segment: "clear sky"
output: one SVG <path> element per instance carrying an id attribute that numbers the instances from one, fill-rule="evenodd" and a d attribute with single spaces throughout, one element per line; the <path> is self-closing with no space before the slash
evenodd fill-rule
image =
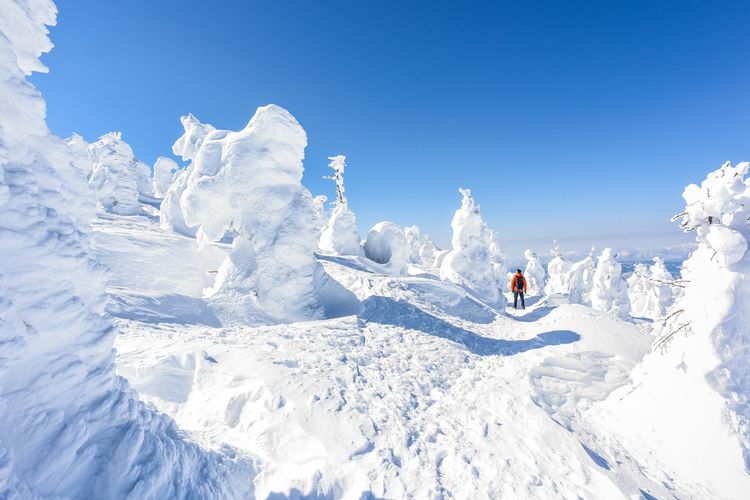
<path id="1" fill-rule="evenodd" d="M 304 183 L 314 193 L 334 197 L 333 184 L 320 178 L 327 173 L 327 155 L 347 155 L 347 193 L 363 234 L 379 219 L 418 225 L 444 246 L 450 242 L 450 220 L 461 199 L 457 187 L 471 188 L 489 225 L 497 230 L 509 256 L 517 257 L 525 246 L 546 253 L 554 236 L 565 250 L 609 245 L 621 248 L 663 246 L 686 241 L 669 218 L 682 208 L 682 187 L 701 180 L 724 161 L 750 160 L 750 2 L 746 1 L 474 1 L 326 1 L 58 0 L 59 24 L 50 30 L 55 49 L 43 58 L 51 73 L 32 78 L 48 100 L 48 122 L 54 132 L 65 137 L 75 130 L 90 141 L 111 130 L 120 130 L 141 160 L 151 164 L 158 155 L 171 155 L 171 145 L 181 133 L 179 116 L 189 112 L 221 129 L 242 129 L 259 105 L 275 103 L 290 109 L 308 133 Z"/>

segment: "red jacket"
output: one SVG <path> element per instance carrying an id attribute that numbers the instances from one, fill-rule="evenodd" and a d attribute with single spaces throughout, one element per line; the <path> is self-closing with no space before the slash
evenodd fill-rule
<path id="1" fill-rule="evenodd" d="M 526 292 L 527 290 L 527 283 L 525 277 L 523 277 L 522 273 L 516 273 L 513 277 L 511 283 L 511 287 L 513 292 L 520 291 Z M 518 276 L 522 278 L 523 287 L 522 291 L 518 289 L 516 284 Z"/>

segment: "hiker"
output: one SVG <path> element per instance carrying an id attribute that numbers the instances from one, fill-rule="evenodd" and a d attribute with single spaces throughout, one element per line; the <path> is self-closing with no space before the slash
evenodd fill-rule
<path id="1" fill-rule="evenodd" d="M 516 274 L 512 277 L 511 287 L 513 292 L 514 298 L 514 309 L 517 309 L 517 304 L 520 295 L 522 308 L 525 309 L 525 302 L 524 295 L 527 290 L 527 282 L 520 269 L 517 269 Z"/>

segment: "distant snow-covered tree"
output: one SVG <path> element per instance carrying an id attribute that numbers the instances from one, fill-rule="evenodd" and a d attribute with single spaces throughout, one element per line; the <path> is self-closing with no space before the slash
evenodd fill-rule
<path id="1" fill-rule="evenodd" d="M 621 264 L 617 261 L 614 253 L 611 248 L 605 248 L 598 259 L 596 270 L 593 277 L 593 286 L 591 294 L 591 306 L 595 309 L 608 312 L 614 315 L 624 319 L 628 317 L 630 312 L 630 304 L 627 293 L 627 284 L 622 277 L 622 271 Z"/>
<path id="2" fill-rule="evenodd" d="M 344 174 L 346 164 L 344 155 L 329 157 L 329 167 L 334 170 L 334 175 L 323 178 L 334 180 L 336 187 L 336 200 L 328 221 L 321 233 L 319 247 L 322 251 L 342 255 L 358 255 L 362 254 L 361 239 L 357 229 L 355 215 L 349 208 L 347 199 L 345 195 Z"/>
<path id="3" fill-rule="evenodd" d="M 445 255 L 440 267 L 440 278 L 461 285 L 481 300 L 501 311 L 505 311 L 506 301 L 503 293 L 506 283 L 505 271 L 501 269 L 501 256 L 494 233 L 487 226 L 480 214 L 479 207 L 472 198 L 470 190 L 458 189 L 462 196 L 461 207 L 456 211 L 451 224 L 453 229 L 452 250 Z"/>
<path id="4" fill-rule="evenodd" d="M 569 290 L 568 297 L 570 303 L 576 304 L 591 305 L 591 294 L 593 287 L 594 279 L 594 275 L 596 268 L 596 260 L 594 256 L 594 250 L 593 247 L 587 257 L 582 260 L 572 264 L 568 276 L 568 284 Z"/>
<path id="5" fill-rule="evenodd" d="M 440 266 L 439 256 L 442 252 L 429 236 L 425 235 L 419 250 L 419 257 L 423 266 L 430 269 Z"/>
<path id="6" fill-rule="evenodd" d="M 524 253 L 527 263 L 524 271 L 524 275 L 527 281 L 528 291 L 528 295 L 540 295 L 543 293 L 545 282 L 545 271 L 540 259 L 536 253 L 529 249 L 526 249 Z"/>
<path id="7" fill-rule="evenodd" d="M 545 287 L 545 295 L 560 294 L 565 294 L 569 292 L 568 276 L 572 264 L 566 259 L 561 254 L 557 240 L 554 239 L 552 253 L 553 257 L 548 264 L 547 269 L 548 280 Z"/>

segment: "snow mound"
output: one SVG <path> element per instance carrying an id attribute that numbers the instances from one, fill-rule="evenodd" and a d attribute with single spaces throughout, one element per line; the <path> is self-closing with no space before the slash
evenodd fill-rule
<path id="1" fill-rule="evenodd" d="M 443 259 L 440 268 L 440 278 L 464 287 L 481 300 L 501 312 L 505 310 L 506 300 L 503 294 L 506 278 L 496 241 L 494 232 L 487 227 L 480 214 L 479 208 L 468 189 L 458 189 L 462 196 L 462 206 L 456 211 L 451 225 L 453 230 L 452 249 Z"/>
<path id="2" fill-rule="evenodd" d="M 386 274 L 392 274 L 397 275 L 406 273 L 410 255 L 410 250 L 409 243 L 402 228 L 393 222 L 384 221 L 378 223 L 369 231 L 363 246 L 365 256 L 372 261 L 382 266 L 378 267 Z"/>
<path id="3" fill-rule="evenodd" d="M 93 170 L 88 183 L 96 193 L 100 203 L 105 210 L 116 214 L 129 215 L 141 213 L 141 209 L 138 199 L 145 186 L 143 176 L 143 164 L 136 160 L 132 149 L 127 143 L 123 141 L 119 132 L 110 132 L 89 146 L 89 156 L 93 164 Z"/>
<path id="4" fill-rule="evenodd" d="M 53 2 L 5 1 L 0 12 L 0 139 L 0 254 L 14 257 L 0 259 L 0 467 L 0 491 L 10 498 L 241 497 L 252 495 L 252 470 L 219 454 L 205 451 L 184 438 L 171 419 L 146 407 L 122 378 L 115 375 L 113 345 L 115 330 L 108 315 L 103 315 L 104 287 L 98 265 L 91 260 L 90 225 L 96 209 L 93 193 L 87 188 L 85 172 L 75 165 L 75 158 L 65 142 L 50 134 L 44 120 L 44 100 L 23 76 L 42 67 L 35 58 L 51 48 L 44 25 L 54 24 L 56 11 Z M 239 469 L 246 482 L 234 480 Z M 99 155 L 100 169 L 109 156 Z"/>
<path id="5" fill-rule="evenodd" d="M 545 286 L 545 295 L 560 294 L 567 294 L 569 290 L 568 276 L 572 265 L 569 261 L 562 256 L 557 242 L 555 239 L 552 250 L 553 258 L 548 264 L 547 268 L 548 280 Z"/>
<path id="6" fill-rule="evenodd" d="M 155 197 L 163 199 L 172 183 L 175 176 L 179 169 L 179 165 L 173 160 L 164 156 L 157 158 L 157 159 L 154 165 L 154 170 L 152 192 Z"/>
<path id="7" fill-rule="evenodd" d="M 525 250 L 524 255 L 527 260 L 527 264 L 523 273 L 527 281 L 528 295 L 533 296 L 542 294 L 544 289 L 546 274 L 543 266 L 537 254 L 529 249 Z"/>

